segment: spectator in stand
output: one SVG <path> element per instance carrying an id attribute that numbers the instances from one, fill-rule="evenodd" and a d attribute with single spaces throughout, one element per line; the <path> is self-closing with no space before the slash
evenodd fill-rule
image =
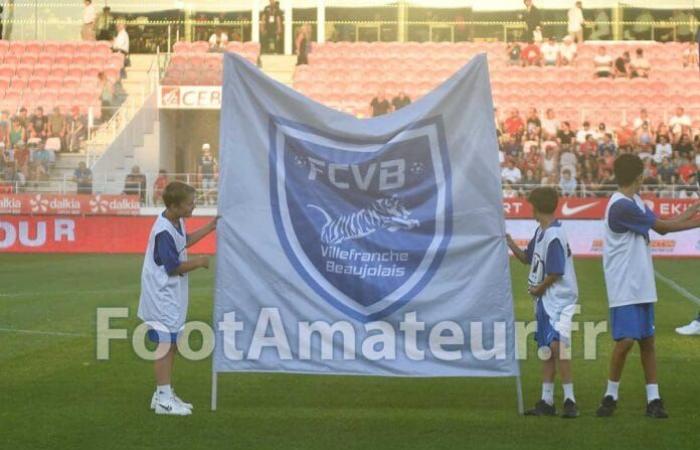
<path id="1" fill-rule="evenodd" d="M 577 186 L 577 182 L 575 177 L 573 177 L 571 172 L 569 168 L 563 168 L 561 179 L 559 185 L 561 191 L 561 195 L 567 197 L 571 197 L 576 195 Z"/>
<path id="2" fill-rule="evenodd" d="M 692 124 L 692 119 L 685 112 L 683 106 L 677 106 L 675 113 L 669 120 L 670 131 L 676 136 L 680 137 L 683 131 L 683 127 L 687 127 L 690 128 Z"/>
<path id="3" fill-rule="evenodd" d="M 656 144 L 653 159 L 656 163 L 660 163 L 666 158 L 671 158 L 673 155 L 673 149 L 666 135 L 660 135 L 660 141 Z"/>
<path id="4" fill-rule="evenodd" d="M 0 142 L 4 144 L 7 148 L 9 145 L 9 139 L 10 121 L 9 117 L 10 117 L 9 111 L 3 110 L 0 114 Z"/>
<path id="5" fill-rule="evenodd" d="M 504 143 L 502 147 L 503 152 L 506 157 L 513 158 L 519 158 L 522 153 L 523 153 L 523 149 L 517 139 L 516 135 L 506 133 L 504 136 Z"/>
<path id="6" fill-rule="evenodd" d="M 567 25 L 568 35 L 578 43 L 582 43 L 584 39 L 583 34 L 583 29 L 585 22 L 583 15 L 582 7 L 582 3 L 578 0 L 573 7 L 568 10 L 567 16 Z"/>
<path id="7" fill-rule="evenodd" d="M 685 184 L 689 184 L 695 180 L 695 176 L 697 168 L 693 160 L 689 158 L 678 158 L 682 161 L 677 170 L 678 175 L 681 183 Z"/>
<path id="8" fill-rule="evenodd" d="M 549 140 L 557 138 L 558 132 L 560 128 L 559 120 L 555 118 L 555 114 L 553 108 L 549 108 L 546 110 L 545 117 L 541 123 L 543 138 Z"/>
<path id="9" fill-rule="evenodd" d="M 392 104 L 393 110 L 398 110 L 402 108 L 411 104 L 411 99 L 406 95 L 404 91 L 400 91 L 398 95 L 392 99 Z"/>
<path id="10" fill-rule="evenodd" d="M 648 115 L 648 112 L 646 108 L 640 108 L 640 116 L 634 120 L 633 124 L 633 128 L 636 133 L 645 123 L 651 131 L 652 127 L 652 123 Z"/>
<path id="11" fill-rule="evenodd" d="M 26 129 L 22 126 L 19 118 L 17 117 L 12 118 L 8 135 L 9 147 L 14 149 L 19 142 L 24 142 L 26 139 Z"/>
<path id="12" fill-rule="evenodd" d="M 115 23 L 113 15 L 111 13 L 111 9 L 109 6 L 105 6 L 102 11 L 102 12 L 97 18 L 96 25 L 97 35 L 97 39 L 103 41 L 111 41 L 115 34 Z"/>
<path id="13" fill-rule="evenodd" d="M 92 4 L 92 0 L 84 0 L 83 18 L 82 20 L 81 37 L 83 40 L 92 41 L 96 40 L 95 25 L 96 17 L 96 13 L 94 5 Z"/>
<path id="14" fill-rule="evenodd" d="M 560 65 L 574 65 L 576 60 L 577 52 L 577 45 L 571 36 L 565 36 L 559 50 L 560 58 Z"/>
<path id="15" fill-rule="evenodd" d="M 202 153 L 198 159 L 197 170 L 197 174 L 201 181 L 201 186 L 203 190 L 203 196 L 205 201 L 205 205 L 216 205 L 216 175 L 218 171 L 218 162 L 211 153 L 211 149 L 210 144 L 206 143 L 202 145 Z"/>
<path id="16" fill-rule="evenodd" d="M 541 133 L 542 123 L 539 117 L 538 110 L 532 106 L 529 111 L 528 115 L 526 119 L 526 128 L 527 134 L 531 136 L 531 139 L 538 140 Z"/>
<path id="17" fill-rule="evenodd" d="M 615 59 L 614 68 L 614 76 L 617 78 L 629 78 L 631 75 L 630 63 L 631 61 L 629 52 L 625 51 L 622 55 Z"/>
<path id="18" fill-rule="evenodd" d="M 521 54 L 521 45 L 517 42 L 512 42 L 507 45 L 508 60 L 508 64 L 516 66 L 522 65 Z"/>
<path id="19" fill-rule="evenodd" d="M 683 50 L 682 55 L 682 63 L 684 68 L 688 68 L 697 69 L 699 65 L 699 56 L 698 45 L 692 41 L 687 43 L 687 47 Z M 700 36 L 700 27 L 697 35 Z"/>
<path id="20" fill-rule="evenodd" d="M 613 64 L 612 58 L 608 55 L 605 46 L 600 46 L 597 54 L 594 58 L 594 70 L 595 77 L 600 78 L 607 78 L 613 76 L 612 68 Z"/>
<path id="21" fill-rule="evenodd" d="M 145 203 L 146 187 L 146 176 L 140 172 L 140 167 L 136 165 L 132 167 L 131 172 L 125 176 L 123 195 L 138 195 L 141 203 Z"/>
<path id="22" fill-rule="evenodd" d="M 165 189 L 170 180 L 167 175 L 165 170 L 161 169 L 159 172 L 158 176 L 154 182 L 153 187 L 152 201 L 154 206 L 162 205 L 163 201 L 162 196 Z"/>
<path id="23" fill-rule="evenodd" d="M 683 133 L 678 141 L 674 146 L 674 151 L 678 153 L 682 157 L 688 158 L 693 156 L 694 150 L 692 142 L 688 133 Z"/>
<path id="24" fill-rule="evenodd" d="M 35 169 L 35 173 L 34 180 L 39 181 L 48 181 L 48 175 L 55 162 L 55 154 L 47 149 L 40 141 L 34 150 L 33 150 L 31 158 Z"/>
<path id="25" fill-rule="evenodd" d="M 37 107 L 34 114 L 29 118 L 29 127 L 30 137 L 37 137 L 43 140 L 46 139 L 48 130 L 48 117 L 45 115 L 42 107 Z"/>
<path id="26" fill-rule="evenodd" d="M 507 182 L 513 184 L 519 184 L 522 178 L 522 174 L 520 169 L 516 166 L 512 158 L 507 160 L 506 165 L 502 170 L 501 175 L 503 182 Z"/>
<path id="27" fill-rule="evenodd" d="M 650 158 L 649 158 L 645 160 L 644 159 L 643 184 L 648 185 L 659 185 L 659 179 L 657 174 L 657 170 L 655 162 Z"/>
<path id="28" fill-rule="evenodd" d="M 539 47 L 535 42 L 531 40 L 522 50 L 521 54 L 522 64 L 524 66 L 542 66 L 542 54 Z"/>
<path id="29" fill-rule="evenodd" d="M 541 38 L 541 22 L 539 10 L 533 4 L 532 0 L 524 0 L 525 10 L 524 14 L 522 14 L 522 19 L 525 23 L 528 40 L 536 41 L 536 38 L 539 32 Z"/>
<path id="30" fill-rule="evenodd" d="M 19 115 L 15 117 L 17 117 L 19 121 L 21 126 L 26 130 L 29 126 L 29 118 L 27 109 L 23 106 L 22 106 L 19 111 Z"/>
<path id="31" fill-rule="evenodd" d="M 540 183 L 540 177 L 536 174 L 534 170 L 528 168 L 525 173 L 525 176 L 522 178 L 521 183 L 525 189 L 529 190 L 539 185 Z"/>
<path id="32" fill-rule="evenodd" d="M 5 170 L 4 179 L 5 183 L 12 185 L 14 192 L 17 192 L 18 188 L 24 186 L 26 183 L 26 177 L 17 167 L 16 161 L 13 161 L 6 166 Z"/>
<path id="33" fill-rule="evenodd" d="M 61 114 L 60 107 L 56 106 L 53 110 L 52 114 L 48 116 L 48 138 L 54 137 L 60 139 L 60 147 L 59 151 L 63 151 L 65 147 L 65 141 L 67 125 L 67 121 L 65 116 Z"/>
<path id="34" fill-rule="evenodd" d="M 665 137 L 667 142 L 671 142 L 672 138 L 672 136 L 668 126 L 664 123 L 659 123 L 656 130 L 655 134 L 655 138 L 654 142 L 655 144 L 660 142 L 662 136 Z"/>
<path id="35" fill-rule="evenodd" d="M 593 136 L 593 130 L 591 130 L 589 121 L 584 121 L 582 125 L 582 128 L 577 131 L 576 134 L 576 141 L 579 145 L 582 144 L 587 141 L 588 137 L 589 134 Z"/>
<path id="36" fill-rule="evenodd" d="M 644 57 L 644 53 L 642 48 L 637 48 L 635 54 L 635 58 L 632 59 L 630 63 L 631 77 L 637 77 L 648 78 L 651 68 L 649 61 Z"/>
<path id="37" fill-rule="evenodd" d="M 550 37 L 547 42 L 543 43 L 540 49 L 542 56 L 543 64 L 546 66 L 560 66 L 560 59 L 559 46 L 555 41 L 554 37 Z"/>
<path id="38" fill-rule="evenodd" d="M 561 146 L 571 146 L 575 143 L 576 135 L 571 129 L 570 123 L 567 121 L 562 121 L 560 128 L 557 132 L 557 140 Z"/>
<path id="39" fill-rule="evenodd" d="M 295 41 L 296 46 L 297 61 L 297 65 L 301 65 L 308 64 L 308 55 L 310 51 L 312 39 L 312 30 L 310 24 L 304 23 L 300 28 Z"/>
<path id="40" fill-rule="evenodd" d="M 584 143 L 579 145 L 579 149 L 578 150 L 579 154 L 584 155 L 582 156 L 597 155 L 598 153 L 598 146 L 597 142 L 592 134 L 590 133 L 586 135 L 586 139 Z"/>
<path id="41" fill-rule="evenodd" d="M 86 163 L 84 161 L 80 161 L 78 167 L 74 172 L 73 180 L 77 185 L 77 194 L 92 194 L 92 173 L 90 169 L 86 167 Z"/>
<path id="42" fill-rule="evenodd" d="M 618 146 L 623 147 L 630 146 L 635 143 L 635 135 L 633 130 L 629 126 L 627 122 L 624 119 L 616 133 L 617 140 Z"/>
<path id="43" fill-rule="evenodd" d="M 101 118 L 102 122 L 107 122 L 111 116 L 115 105 L 114 88 L 113 84 L 106 76 L 104 72 L 98 72 L 98 81 L 100 89 L 101 113 Z"/>
<path id="44" fill-rule="evenodd" d="M 599 9 L 594 19 L 594 23 L 592 32 L 589 38 L 591 40 L 603 40 L 609 38 L 611 32 L 610 23 L 610 19 L 608 15 L 604 9 Z"/>
<path id="45" fill-rule="evenodd" d="M 264 8 L 260 15 L 261 53 L 281 53 L 282 49 L 281 46 L 283 30 L 283 15 L 276 0 L 270 0 L 269 5 Z"/>
<path id="46" fill-rule="evenodd" d="M 652 40 L 652 23 L 656 21 L 653 16 L 649 10 L 644 10 L 638 15 L 634 21 L 634 24 L 632 28 L 632 33 L 634 40 Z"/>
<path id="47" fill-rule="evenodd" d="M 525 124 L 519 114 L 519 112 L 517 109 L 513 109 L 510 116 L 505 120 L 504 125 L 504 132 L 512 136 L 517 140 L 519 140 L 523 133 L 525 128 Z"/>
<path id="48" fill-rule="evenodd" d="M 372 117 L 375 117 L 387 114 L 387 113 L 391 112 L 391 106 L 390 102 L 386 99 L 384 91 L 379 91 L 376 97 L 372 99 L 370 104 L 372 115 Z"/>
<path id="49" fill-rule="evenodd" d="M 556 179 L 556 175 L 558 171 L 558 156 L 554 148 L 550 147 L 545 149 L 545 154 L 542 160 L 542 174 L 543 178 L 547 178 L 548 183 Z"/>
<path id="50" fill-rule="evenodd" d="M 598 144 L 597 149 L 599 155 L 602 156 L 608 153 L 616 154 L 617 149 L 610 133 L 604 133 L 602 141 Z"/>
<path id="51" fill-rule="evenodd" d="M 87 137 L 87 118 L 83 115 L 81 115 L 78 107 L 74 106 L 71 110 L 71 114 L 67 120 L 67 132 L 66 147 L 69 152 L 79 152 L 82 143 Z"/>
<path id="52" fill-rule="evenodd" d="M 123 21 L 119 21 L 116 26 L 117 33 L 112 43 L 112 51 L 116 53 L 120 53 L 124 55 L 124 64 L 120 71 L 121 78 L 126 78 L 126 68 L 131 65 L 129 56 L 130 48 L 130 42 L 128 33 L 127 33 L 125 24 Z"/>
<path id="53" fill-rule="evenodd" d="M 26 178 L 28 171 L 28 165 L 30 157 L 30 152 L 29 150 L 23 141 L 20 141 L 15 144 L 14 149 L 14 159 L 15 163 L 16 171 L 22 174 Z"/>
<path id="54" fill-rule="evenodd" d="M 209 46 L 209 52 L 224 52 L 229 41 L 228 34 L 222 29 L 218 29 L 213 33 L 212 33 L 208 40 Z M 300 31 L 302 30 L 300 27 Z"/>

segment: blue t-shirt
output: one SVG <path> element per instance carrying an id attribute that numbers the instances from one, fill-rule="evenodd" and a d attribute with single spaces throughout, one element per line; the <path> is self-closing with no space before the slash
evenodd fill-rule
<path id="1" fill-rule="evenodd" d="M 610 207 L 608 218 L 608 225 L 613 232 L 618 233 L 632 232 L 644 236 L 647 241 L 649 241 L 649 231 L 655 224 L 657 217 L 647 206 L 643 212 L 632 199 L 624 199 L 616 202 Z"/>

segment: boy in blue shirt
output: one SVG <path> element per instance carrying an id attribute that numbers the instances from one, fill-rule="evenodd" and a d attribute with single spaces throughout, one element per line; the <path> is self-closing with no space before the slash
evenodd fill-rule
<path id="1" fill-rule="evenodd" d="M 655 349 L 654 304 L 657 300 L 654 271 L 651 254 L 649 233 L 651 229 L 661 234 L 700 227 L 700 217 L 696 217 L 699 204 L 695 204 L 682 214 L 667 220 L 658 219 L 640 197 L 639 193 L 643 180 L 644 164 L 638 156 L 631 154 L 623 154 L 614 161 L 615 179 L 620 189 L 610 197 L 604 220 L 605 236 L 603 252 L 603 263 L 610 314 L 612 336 L 615 341 L 610 361 L 608 386 L 597 412 L 598 417 L 610 417 L 617 406 L 619 384 L 628 352 L 637 340 L 639 346 L 646 383 L 647 401 L 646 416 L 653 418 L 668 418 L 661 398 L 657 382 Z"/>
<path id="2" fill-rule="evenodd" d="M 570 347 L 571 325 L 578 297 L 577 281 L 573 261 L 566 234 L 560 222 L 553 217 L 557 207 L 558 195 L 555 189 L 547 187 L 533 189 L 527 200 L 532 204 L 535 218 L 539 225 L 525 252 L 507 234 L 507 243 L 516 258 L 530 267 L 528 292 L 536 299 L 536 311 L 537 329 L 535 337 L 541 352 L 544 347 L 546 357 L 543 361 L 542 397 L 531 410 L 526 411 L 525 415 L 542 416 L 553 416 L 557 413 L 554 404 L 554 379 L 558 366 L 564 391 L 563 418 L 576 418 L 579 414 L 575 401 L 572 378 L 571 362 L 568 356 L 563 354 L 564 349 Z"/>

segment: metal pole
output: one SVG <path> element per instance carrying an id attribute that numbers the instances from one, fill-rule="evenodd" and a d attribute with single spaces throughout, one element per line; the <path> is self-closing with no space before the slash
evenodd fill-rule
<path id="1" fill-rule="evenodd" d="M 325 5 L 325 0 L 317 0 L 317 41 L 320 45 L 326 41 L 325 30 L 326 26 Z"/>
<path id="2" fill-rule="evenodd" d="M 293 8 L 291 0 L 285 0 L 284 5 L 284 27 L 283 31 L 284 35 L 284 55 L 291 55 L 293 52 L 294 41 L 293 32 Z"/>
<path id="3" fill-rule="evenodd" d="M 260 0 L 252 0 L 251 21 L 251 41 L 255 43 L 260 42 Z"/>
<path id="4" fill-rule="evenodd" d="M 167 37 L 167 43 L 168 53 L 170 52 L 171 46 L 171 24 L 168 24 Z"/>
<path id="5" fill-rule="evenodd" d="M 518 412 L 519 416 L 524 414 L 524 405 L 521 378 L 519 374 L 516 378 L 517 403 Z"/>
<path id="6" fill-rule="evenodd" d="M 218 384 L 218 374 L 216 371 L 212 370 L 212 375 L 211 398 L 211 408 L 212 412 L 217 410 Z"/>

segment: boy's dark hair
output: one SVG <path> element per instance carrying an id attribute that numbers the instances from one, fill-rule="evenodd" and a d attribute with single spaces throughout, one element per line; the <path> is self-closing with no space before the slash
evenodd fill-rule
<path id="1" fill-rule="evenodd" d="M 558 202 L 558 193 L 554 188 L 548 187 L 538 187 L 531 191 L 527 199 L 536 211 L 545 214 L 553 214 L 557 208 Z"/>
<path id="2" fill-rule="evenodd" d="M 614 162 L 614 173 L 617 184 L 622 187 L 625 187 L 630 185 L 643 173 L 644 165 L 641 159 L 636 155 L 628 153 L 625 153 L 616 158 Z"/>
<path id="3" fill-rule="evenodd" d="M 175 206 L 179 205 L 186 200 L 188 196 L 195 193 L 195 189 L 191 186 L 185 183 L 178 181 L 171 181 L 166 187 L 163 192 L 162 198 L 166 207 Z"/>

